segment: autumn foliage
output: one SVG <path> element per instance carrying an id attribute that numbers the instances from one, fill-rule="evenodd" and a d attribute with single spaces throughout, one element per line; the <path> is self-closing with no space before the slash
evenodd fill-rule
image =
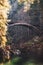
<path id="1" fill-rule="evenodd" d="M 8 19 L 8 15 L 10 7 L 8 0 L 0 0 L 0 47 L 4 47 L 3 46 L 5 47 L 7 41 L 6 37 L 7 25 Z"/>

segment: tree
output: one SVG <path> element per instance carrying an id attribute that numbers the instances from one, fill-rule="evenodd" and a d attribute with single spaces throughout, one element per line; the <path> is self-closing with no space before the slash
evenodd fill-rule
<path id="1" fill-rule="evenodd" d="M 19 3 L 23 3 L 24 1 L 24 12 L 28 12 L 26 11 L 30 10 L 30 5 L 34 3 L 35 0 L 18 0 Z"/>
<path id="2" fill-rule="evenodd" d="M 6 37 L 7 25 L 8 19 L 8 15 L 10 7 L 9 2 L 8 0 L 0 0 L 0 47 L 3 47 L 1 48 L 5 47 L 7 41 Z"/>

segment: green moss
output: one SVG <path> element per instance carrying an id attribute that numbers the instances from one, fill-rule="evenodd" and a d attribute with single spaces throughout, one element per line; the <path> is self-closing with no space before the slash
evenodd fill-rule
<path id="1" fill-rule="evenodd" d="M 36 60 L 32 59 L 27 60 L 23 58 L 17 57 L 15 57 L 15 58 L 4 64 L 5 65 L 43 65 L 43 63 L 37 62 Z"/>

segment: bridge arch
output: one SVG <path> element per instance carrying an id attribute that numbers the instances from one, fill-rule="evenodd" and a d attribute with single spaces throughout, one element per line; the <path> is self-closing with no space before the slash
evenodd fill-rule
<path id="1" fill-rule="evenodd" d="M 38 31 L 39 35 L 41 33 L 39 29 L 35 26 L 31 24 L 27 23 L 14 23 L 12 24 L 8 24 L 8 27 L 17 26 L 21 25 L 24 26 L 31 27 L 36 30 L 37 33 Z"/>

